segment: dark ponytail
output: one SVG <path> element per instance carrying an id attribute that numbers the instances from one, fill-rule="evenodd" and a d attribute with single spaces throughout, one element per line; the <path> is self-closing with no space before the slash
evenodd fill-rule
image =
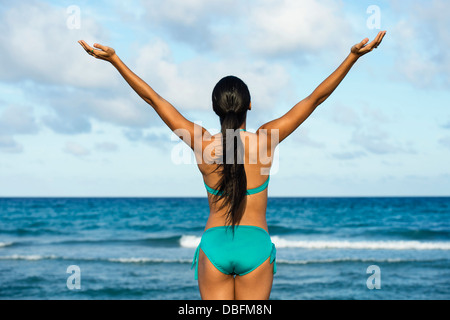
<path id="1" fill-rule="evenodd" d="M 220 209 L 226 208 L 226 224 L 233 227 L 239 224 L 245 210 L 247 190 L 247 180 L 243 161 L 244 157 L 244 147 L 238 130 L 245 121 L 251 98 L 248 88 L 244 82 L 238 78 L 233 76 L 228 76 L 219 81 L 213 91 L 212 99 L 213 101 L 213 109 L 220 118 L 221 126 L 223 153 L 223 161 L 219 165 L 218 169 L 222 176 L 215 188 L 218 192 L 214 201 L 216 202 L 223 200 Z"/>

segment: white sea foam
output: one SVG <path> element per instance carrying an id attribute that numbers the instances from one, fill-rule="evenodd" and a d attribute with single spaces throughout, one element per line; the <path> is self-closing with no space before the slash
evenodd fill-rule
<path id="1" fill-rule="evenodd" d="M 200 242 L 201 238 L 201 237 L 194 236 L 188 235 L 184 235 L 179 239 L 181 247 L 190 248 L 197 248 Z"/>
<path id="2" fill-rule="evenodd" d="M 110 262 L 125 263 L 189 263 L 193 262 L 191 260 L 173 259 L 164 259 L 144 258 L 139 258 L 134 257 L 130 258 L 122 258 L 112 259 L 108 259 L 106 260 Z"/>
<path id="3" fill-rule="evenodd" d="M 153 263 L 160 264 L 191 264 L 193 259 L 165 259 L 137 257 L 125 258 L 86 258 L 60 257 L 52 255 L 51 256 L 31 255 L 13 255 L 11 256 L 0 256 L 0 261 L 11 260 L 37 261 L 42 260 L 66 260 L 89 261 L 101 261 L 114 263 L 131 264 L 149 264 Z M 295 265 L 322 264 L 329 264 L 345 262 L 390 263 L 421 262 L 428 261 L 432 262 L 437 260 L 429 260 L 401 259 L 402 258 L 395 259 L 370 259 L 358 258 L 342 257 L 344 258 L 330 259 L 295 260 L 276 259 L 278 264 Z"/>
<path id="4" fill-rule="evenodd" d="M 17 255 L 5 256 L 0 256 L 0 260 L 19 260 L 34 261 L 43 260 L 55 259 L 59 258 L 55 256 L 51 256 L 31 255 L 19 255 L 15 254 Z"/>
<path id="5" fill-rule="evenodd" d="M 11 260 L 37 261 L 44 260 L 67 260 L 90 261 L 104 261 L 118 263 L 191 263 L 193 260 L 179 259 L 165 259 L 137 257 L 123 258 L 111 258 L 107 259 L 103 258 L 86 258 L 80 257 L 76 258 L 72 257 L 63 257 L 52 255 L 48 256 L 36 255 L 19 255 L 15 255 L 5 256 L 0 256 L 0 261 Z"/>
<path id="6" fill-rule="evenodd" d="M 128 263 L 146 263 L 151 262 L 152 259 L 148 258 L 117 258 L 115 259 L 109 259 L 107 260 L 111 262 Z M 155 258 L 154 260 L 156 260 Z"/>
<path id="7" fill-rule="evenodd" d="M 0 242 L 0 248 L 11 246 L 13 243 L 11 242 L 8 243 Z"/>
<path id="8" fill-rule="evenodd" d="M 373 259 L 351 258 L 339 258 L 335 259 L 329 259 L 307 260 L 292 260 L 278 259 L 275 261 L 279 264 L 296 265 L 319 264 L 330 264 L 342 262 L 355 262 L 360 263 L 358 262 L 367 263 L 400 263 L 423 262 L 433 262 L 438 260 L 429 259 L 431 260 L 405 259 L 398 258 L 390 259 Z"/>
<path id="9" fill-rule="evenodd" d="M 319 241 L 315 240 L 311 241 L 303 240 L 289 240 L 276 236 L 271 238 L 277 248 L 294 248 L 317 249 L 352 249 L 375 250 L 450 250 L 450 242 L 431 242 L 409 241 L 353 241 L 341 240 Z"/>
<path id="10" fill-rule="evenodd" d="M 273 236 L 272 241 L 276 246 L 278 248 L 293 248 L 316 249 L 348 249 L 371 250 L 450 250 L 450 242 L 431 242 L 409 241 L 358 241 L 336 240 L 303 240 L 287 239 L 277 236 Z M 195 248 L 200 244 L 201 237 L 185 235 L 181 237 L 180 242 L 181 247 L 190 248 Z"/>

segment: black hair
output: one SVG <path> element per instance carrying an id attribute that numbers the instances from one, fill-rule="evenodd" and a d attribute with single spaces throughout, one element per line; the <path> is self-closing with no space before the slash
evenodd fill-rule
<path id="1" fill-rule="evenodd" d="M 220 119 L 222 136 L 223 156 L 222 161 L 218 167 L 222 175 L 221 178 L 215 188 L 218 192 L 214 201 L 216 202 L 223 200 L 220 209 L 226 208 L 226 224 L 233 227 L 239 224 L 246 206 L 247 184 L 246 174 L 243 162 L 244 154 L 243 144 L 240 138 L 240 134 L 235 134 L 236 130 L 239 129 L 246 119 L 251 100 L 249 89 L 245 83 L 240 79 L 234 76 L 227 76 L 219 81 L 216 85 L 213 91 L 212 96 L 213 109 Z"/>

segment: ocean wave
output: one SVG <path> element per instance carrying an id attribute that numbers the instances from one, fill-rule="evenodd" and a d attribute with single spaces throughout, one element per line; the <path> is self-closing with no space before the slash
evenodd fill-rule
<path id="1" fill-rule="evenodd" d="M 59 229 L 41 228 L 25 227 L 27 228 L 6 229 L 0 229 L 0 234 L 6 234 L 20 236 L 38 236 L 59 235 L 64 235 L 65 233 Z"/>
<path id="2" fill-rule="evenodd" d="M 49 260 L 54 260 L 59 258 L 56 256 L 51 255 L 51 256 L 31 255 L 20 255 L 14 254 L 16 255 L 6 256 L 0 256 L 0 261 L 5 260 L 21 260 L 30 261 Z"/>
<path id="3" fill-rule="evenodd" d="M 192 260 L 184 259 L 167 259 L 149 258 L 141 257 L 119 258 L 94 258 L 72 257 L 66 257 L 51 255 L 16 255 L 4 256 L 0 256 L 0 261 L 11 260 L 35 261 L 48 260 L 68 260 L 72 261 L 93 262 L 105 262 L 131 264 L 148 264 L 171 263 L 178 263 L 182 264 L 187 263 L 192 263 Z"/>
<path id="4" fill-rule="evenodd" d="M 164 259 L 144 258 L 135 258 L 131 257 L 133 258 L 124 258 L 112 259 L 108 259 L 106 260 L 110 262 L 125 263 L 134 263 L 138 264 L 143 263 L 172 263 L 192 263 L 192 260 L 182 259 Z"/>
<path id="5" fill-rule="evenodd" d="M 367 230 L 363 230 L 363 234 L 380 236 L 379 235 L 386 236 L 390 238 L 405 239 L 409 240 L 426 241 L 424 240 L 435 241 L 448 240 L 450 237 L 450 232 L 445 230 L 421 229 L 412 229 L 404 228 L 406 229 L 392 228 L 384 229 L 376 228 L 369 231 Z"/>
<path id="6" fill-rule="evenodd" d="M 278 259 L 276 260 L 277 264 L 296 265 L 321 264 L 326 264 L 345 263 L 349 262 L 362 263 L 392 263 L 390 264 L 399 263 L 410 263 L 431 262 L 442 261 L 446 261 L 449 259 L 424 259 L 426 260 L 418 259 L 403 259 L 399 258 L 389 259 L 377 259 L 349 258 L 337 258 L 335 259 L 328 259 L 306 260 L 290 260 Z"/>
<path id="7" fill-rule="evenodd" d="M 450 242 L 431 242 L 409 241 L 358 241 L 336 240 L 326 240 L 322 241 L 314 240 L 310 241 L 306 240 L 288 240 L 277 236 L 273 236 L 272 240 L 278 248 L 294 248 L 317 249 L 347 249 L 370 250 L 450 250 Z"/>
<path id="8" fill-rule="evenodd" d="M 106 239 L 108 238 L 100 239 L 78 239 L 56 240 L 48 240 L 26 241 L 17 242 L 9 243 L 4 243 L 0 242 L 0 247 L 13 246 L 40 246 L 44 245 L 57 246 L 107 246 L 124 245 L 128 246 L 131 245 L 135 245 L 157 247 L 180 247 L 179 242 L 182 237 L 177 235 L 175 236 L 146 238 L 114 239 Z"/>
<path id="9" fill-rule="evenodd" d="M 181 247 L 188 248 L 197 248 L 201 240 L 201 237 L 196 236 L 184 235 L 179 239 L 179 243 Z"/>
<path id="10" fill-rule="evenodd" d="M 133 245 L 149 245 L 153 246 L 174 247 L 178 246 L 179 241 L 182 236 L 169 236 L 167 237 L 142 238 L 130 239 L 93 239 L 69 240 L 59 241 L 48 243 L 55 245 L 114 245 L 118 244 Z"/>
<path id="11" fill-rule="evenodd" d="M 8 247 L 13 245 L 13 242 L 9 242 L 5 243 L 4 242 L 0 242 L 0 248 Z"/>
<path id="12" fill-rule="evenodd" d="M 33 261 L 50 260 L 61 260 L 65 261 L 67 260 L 79 262 L 98 262 L 107 263 L 130 264 L 192 264 L 192 259 L 169 259 L 155 258 L 139 257 L 117 258 L 94 258 L 72 257 L 63 257 L 52 255 L 47 256 L 39 255 L 12 255 L 10 256 L 0 256 L 0 261 L 13 260 Z M 386 263 L 390 264 L 401 263 L 416 263 L 425 262 L 448 261 L 448 259 L 407 259 L 397 258 L 379 259 L 349 258 L 344 257 L 344 258 L 328 259 L 294 260 L 277 259 L 275 263 L 283 265 L 298 265 L 321 264 L 353 263 Z"/>
<path id="13" fill-rule="evenodd" d="M 273 236 L 272 241 L 276 246 L 278 248 L 292 248 L 315 249 L 346 249 L 369 250 L 450 250 L 450 242 L 431 242 L 409 241 L 357 241 L 335 240 L 297 240 L 287 239 L 277 236 Z M 190 248 L 196 248 L 200 242 L 201 237 L 184 235 L 180 239 L 180 243 L 181 247 Z"/>
<path id="14" fill-rule="evenodd" d="M 292 248 L 322 250 L 335 249 L 374 250 L 439 250 L 450 251 L 450 241 L 427 241 L 405 240 L 387 240 L 369 241 L 347 240 L 334 239 L 330 240 L 302 240 L 277 236 L 272 236 L 271 239 L 277 248 Z M 201 236 L 187 235 L 177 235 L 168 237 L 154 238 L 132 239 L 98 239 L 70 240 L 50 242 L 0 242 L 0 249 L 13 246 L 54 245 L 66 245 L 70 246 L 85 245 L 116 245 L 121 244 L 126 246 L 135 245 L 152 247 L 173 248 L 179 247 L 186 248 L 197 248 L 201 240 Z"/>
<path id="15" fill-rule="evenodd" d="M 327 228 L 309 228 L 289 226 L 290 227 L 279 225 L 269 225 L 269 230 L 271 234 L 279 234 L 283 235 L 288 234 L 323 234 L 327 232 Z"/>

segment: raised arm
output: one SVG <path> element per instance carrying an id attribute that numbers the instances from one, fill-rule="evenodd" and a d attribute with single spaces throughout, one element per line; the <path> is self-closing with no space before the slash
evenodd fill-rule
<path id="1" fill-rule="evenodd" d="M 281 142 L 300 126 L 313 112 L 313 111 L 329 97 L 345 77 L 357 60 L 362 56 L 378 47 L 387 31 L 381 31 L 371 43 L 367 44 L 370 39 L 366 38 L 361 42 L 353 46 L 350 53 L 336 70 L 325 80 L 307 97 L 298 103 L 290 110 L 286 114 L 279 118 L 265 124 L 259 129 L 266 129 L 269 133 L 273 130 L 278 130 L 279 137 L 278 141 Z"/>
<path id="2" fill-rule="evenodd" d="M 84 41 L 82 40 L 78 42 L 86 51 L 90 55 L 98 59 L 110 62 L 118 71 L 135 92 L 145 101 L 154 108 L 154 109 L 160 117 L 172 131 L 173 131 L 191 147 L 194 149 L 194 128 L 198 125 L 186 119 L 176 108 L 157 93 L 144 81 L 126 66 L 117 55 L 114 49 L 109 47 L 98 44 L 94 44 L 95 49 L 91 47 Z M 206 129 L 199 127 L 197 132 L 202 132 L 202 136 Z M 181 133 L 190 133 L 188 134 L 179 134 Z"/>

